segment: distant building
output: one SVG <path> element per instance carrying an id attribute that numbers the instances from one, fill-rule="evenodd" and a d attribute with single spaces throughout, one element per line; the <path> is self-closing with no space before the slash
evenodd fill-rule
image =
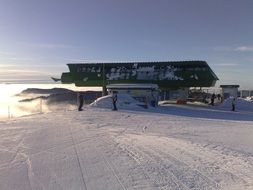
<path id="1" fill-rule="evenodd" d="M 249 90 L 241 90 L 240 96 L 243 98 L 245 98 L 251 96 L 251 91 Z"/>
<path id="2" fill-rule="evenodd" d="M 222 89 L 222 95 L 224 98 L 225 99 L 231 97 L 238 97 L 238 91 L 239 85 L 220 85 L 220 86 Z"/>
<path id="3" fill-rule="evenodd" d="M 240 93 L 240 97 L 244 98 L 248 97 L 252 97 L 253 95 L 253 90 L 241 90 Z"/>

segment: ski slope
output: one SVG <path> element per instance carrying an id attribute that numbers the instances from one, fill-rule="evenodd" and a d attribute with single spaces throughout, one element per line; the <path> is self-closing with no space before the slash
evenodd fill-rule
<path id="1" fill-rule="evenodd" d="M 223 110 L 208 109 L 200 107 L 169 105 L 150 110 L 141 109 L 137 110 L 126 110 L 112 111 L 108 109 L 89 107 L 85 107 L 83 112 L 71 111 L 66 111 L 29 116 L 0 122 L 0 190 L 54 189 L 79 190 L 108 190 L 121 189 L 125 190 L 140 189 L 161 189 L 184 190 L 225 189 L 230 190 L 253 189 L 253 112 L 234 112 Z"/>

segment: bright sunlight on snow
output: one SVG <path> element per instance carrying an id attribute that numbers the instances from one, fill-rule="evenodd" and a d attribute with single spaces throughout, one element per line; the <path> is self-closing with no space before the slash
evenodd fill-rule
<path id="1" fill-rule="evenodd" d="M 253 112 L 238 111 L 234 112 L 224 108 L 206 108 L 198 106 L 187 106 L 169 105 L 151 109 L 138 108 L 134 105 L 132 110 L 128 109 L 113 111 L 109 109 L 85 106 L 83 112 L 73 111 L 60 111 L 52 113 L 33 115 L 0 122 L 0 189 L 8 190 L 47 189 L 81 189 L 111 190 L 118 189 L 178 189 L 182 190 L 191 189 L 197 190 L 210 189 L 253 189 Z"/>

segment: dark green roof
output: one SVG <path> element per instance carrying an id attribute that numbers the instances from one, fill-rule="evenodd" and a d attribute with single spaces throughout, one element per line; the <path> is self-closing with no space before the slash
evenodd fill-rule
<path id="1" fill-rule="evenodd" d="M 220 85 L 221 88 L 239 88 L 241 86 L 237 85 Z"/>
<path id="2" fill-rule="evenodd" d="M 67 64 L 69 68 L 70 72 L 68 78 L 70 75 L 73 82 L 78 86 L 104 86 L 109 84 L 118 83 L 152 83 L 157 84 L 161 88 L 195 87 L 206 87 L 213 86 L 218 79 L 218 78 L 211 69 L 205 61 L 162 61 L 158 62 L 129 62 L 85 63 L 73 63 Z"/>

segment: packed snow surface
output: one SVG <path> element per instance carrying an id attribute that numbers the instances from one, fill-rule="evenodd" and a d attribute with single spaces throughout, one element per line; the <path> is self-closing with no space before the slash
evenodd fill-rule
<path id="1" fill-rule="evenodd" d="M 253 112 L 232 112 L 228 110 L 221 110 L 192 106 L 167 105 L 154 109 L 140 109 L 112 111 L 108 109 L 86 106 L 82 112 L 74 111 L 62 111 L 19 118 L 0 122 L 0 189 L 7 190 L 51 189 L 56 190 L 61 189 L 86 190 L 143 189 L 202 190 L 206 189 L 249 190 L 253 188 Z"/>
<path id="2" fill-rule="evenodd" d="M 253 113 L 253 101 L 251 99 L 247 99 L 239 98 L 238 99 L 237 98 L 235 102 L 236 104 L 236 110 L 243 111 L 252 111 Z M 224 108 L 228 110 L 231 109 L 232 103 L 233 98 L 229 98 L 227 99 L 218 107 L 223 108 Z"/>

